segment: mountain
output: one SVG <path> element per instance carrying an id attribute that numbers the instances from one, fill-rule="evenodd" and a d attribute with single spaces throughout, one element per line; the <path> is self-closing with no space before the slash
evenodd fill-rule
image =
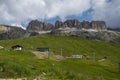
<path id="1" fill-rule="evenodd" d="M 104 41 L 111 42 L 120 43 L 120 32 L 116 31 L 112 29 L 107 29 L 107 26 L 105 22 L 103 21 L 90 21 L 92 22 L 86 21 L 81 22 L 78 20 L 74 19 L 72 20 L 67 20 L 63 22 L 61 21 L 57 21 L 56 20 L 55 25 L 45 22 L 37 21 L 39 20 L 34 20 L 30 21 L 26 29 L 26 30 L 21 29 L 23 28 L 12 26 L 0 25 L 0 40 L 9 39 L 13 39 L 23 37 L 30 36 L 34 36 L 43 34 L 47 34 L 61 36 L 67 36 L 78 37 L 82 38 L 91 39 L 99 41 Z"/>
<path id="2" fill-rule="evenodd" d="M 9 27 L 4 25 L 0 25 L 0 34 L 8 31 L 9 29 Z"/>
<path id="3" fill-rule="evenodd" d="M 28 36 L 29 34 L 27 31 L 22 29 L 22 28 L 16 26 L 12 26 L 2 25 L 0 27 L 0 40 L 12 39 L 24 37 Z"/>
<path id="4" fill-rule="evenodd" d="M 85 29 L 89 29 L 100 30 L 104 31 L 102 30 L 107 30 L 106 23 L 103 21 L 94 21 L 90 22 L 86 21 L 81 22 L 78 20 L 75 19 L 71 20 L 66 20 L 65 22 L 57 21 L 56 21 L 55 25 L 55 29 L 62 28 L 72 28 L 83 29 L 84 28 Z"/>
<path id="5" fill-rule="evenodd" d="M 41 22 L 37 20 L 33 20 L 28 24 L 27 31 L 30 32 L 36 32 L 47 31 L 51 31 L 54 26 L 52 24 L 44 22 Z"/>
<path id="6" fill-rule="evenodd" d="M 68 36 L 77 37 L 89 39 L 98 40 L 110 42 L 114 41 L 115 39 L 120 38 L 120 33 L 119 32 L 109 31 L 100 31 L 86 30 L 82 30 L 72 29 L 66 28 L 68 29 L 60 30 L 62 29 L 58 30 L 60 29 L 52 31 L 51 34 L 59 36 Z"/>
<path id="7" fill-rule="evenodd" d="M 56 21 L 55 24 L 55 25 L 50 24 L 50 23 L 38 21 L 39 20 L 33 20 L 29 22 L 27 29 L 28 32 L 39 32 L 37 33 L 44 31 L 50 31 L 55 30 L 59 28 L 71 28 L 84 29 L 82 28 L 87 29 L 101 30 L 104 31 L 102 30 L 107 30 L 106 25 L 104 21 L 94 21 L 90 22 L 86 21 L 81 22 L 78 20 L 75 19 L 71 20 L 67 20 L 64 22 L 60 21 Z"/>
<path id="8" fill-rule="evenodd" d="M 65 22 L 57 21 L 56 20 L 55 27 L 52 31 L 51 33 L 52 35 L 63 36 L 67 36 L 78 37 L 82 38 L 91 39 L 99 41 L 104 41 L 111 42 L 120 43 L 120 32 L 113 31 L 111 30 L 107 30 L 107 27 L 105 22 L 103 21 L 94 21 L 90 22 L 86 21 L 81 22 L 77 20 L 73 19 L 75 20 L 66 20 Z"/>
<path id="9" fill-rule="evenodd" d="M 109 30 L 116 31 L 120 32 L 120 27 L 116 27 L 118 28 L 106 28 Z"/>

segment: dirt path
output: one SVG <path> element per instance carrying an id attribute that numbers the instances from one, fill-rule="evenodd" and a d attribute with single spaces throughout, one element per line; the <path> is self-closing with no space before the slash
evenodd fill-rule
<path id="1" fill-rule="evenodd" d="M 48 58 L 48 53 L 44 52 L 34 51 L 35 52 L 31 52 L 37 57 L 35 58 L 42 59 Z M 57 61 L 65 60 L 65 58 L 63 56 L 59 55 L 53 55 L 53 53 L 50 57 L 50 59 Z"/>
<path id="2" fill-rule="evenodd" d="M 31 52 L 39 59 L 43 59 L 48 58 L 48 53 L 44 52 L 43 52 L 33 51 L 35 52 Z"/>
<path id="3" fill-rule="evenodd" d="M 27 78 L 20 78 L 12 79 L 13 78 L 10 79 L 5 78 L 7 79 L 4 78 L 0 78 L 0 80 L 27 80 Z"/>

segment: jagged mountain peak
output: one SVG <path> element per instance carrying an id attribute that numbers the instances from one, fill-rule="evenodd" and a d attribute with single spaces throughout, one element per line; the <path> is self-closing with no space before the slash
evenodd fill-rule
<path id="1" fill-rule="evenodd" d="M 21 37 L 29 36 L 33 36 L 41 34 L 46 34 L 62 36 L 72 36 L 85 38 L 90 39 L 98 40 L 113 41 L 116 39 L 117 41 L 118 42 L 120 38 L 120 34 L 119 32 L 111 31 L 107 30 L 107 27 L 105 21 L 90 21 L 92 22 L 86 21 L 81 21 L 74 19 L 72 20 L 67 20 L 63 22 L 61 21 L 57 21 L 56 20 L 55 25 L 45 22 L 40 21 L 38 20 L 34 20 L 30 21 L 26 30 L 23 30 L 22 28 L 14 26 L 8 26 L 0 25 L 0 29 L 2 33 L 0 35 L 0 39 L 13 39 Z"/>
<path id="2" fill-rule="evenodd" d="M 13 39 L 23 37 L 25 37 L 27 33 L 28 32 L 20 27 L 16 26 L 2 25 L 0 25 L 0 40 Z"/>
<path id="3" fill-rule="evenodd" d="M 53 25 L 49 23 L 45 22 L 42 22 L 37 20 L 33 20 L 31 21 L 30 21 L 29 25 L 28 23 L 27 31 L 32 32 L 34 32 L 45 31 L 43 30 L 47 31 L 52 29 L 53 27 Z"/>
<path id="4" fill-rule="evenodd" d="M 102 31 L 103 30 L 107 30 L 106 23 L 103 21 L 94 21 L 90 22 L 86 21 L 80 22 L 79 20 L 75 19 L 70 19 L 72 20 L 67 20 L 63 22 L 61 21 L 57 21 L 56 20 L 55 25 L 45 22 L 37 21 L 39 20 L 32 20 L 28 25 L 27 30 L 30 32 L 34 32 L 47 31 L 60 28 L 66 28 L 67 27 L 72 28 L 83 29 L 81 28 L 88 29 L 101 30 Z"/>

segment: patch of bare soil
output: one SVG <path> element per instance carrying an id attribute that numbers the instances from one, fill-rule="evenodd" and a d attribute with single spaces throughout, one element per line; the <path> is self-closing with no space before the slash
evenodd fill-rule
<path id="1" fill-rule="evenodd" d="M 65 58 L 63 56 L 59 55 L 53 55 L 51 59 L 54 60 L 58 61 L 65 60 Z"/>
<path id="2" fill-rule="evenodd" d="M 48 54 L 49 53 L 45 52 L 33 51 L 35 52 L 31 52 L 36 56 L 37 59 L 43 59 L 48 58 Z M 57 61 L 65 60 L 66 59 L 62 56 L 60 55 L 56 55 L 52 54 L 50 55 L 50 59 Z"/>
<path id="3" fill-rule="evenodd" d="M 43 59 L 48 58 L 48 53 L 44 52 L 43 52 L 36 51 L 32 52 L 37 58 L 38 59 Z"/>
<path id="4" fill-rule="evenodd" d="M 10 78 L 12 79 L 0 79 L 1 80 L 27 80 L 27 78 L 18 78 L 14 79 Z"/>

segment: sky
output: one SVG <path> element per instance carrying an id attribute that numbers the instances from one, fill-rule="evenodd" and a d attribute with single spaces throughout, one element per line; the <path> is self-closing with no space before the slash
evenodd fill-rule
<path id="1" fill-rule="evenodd" d="M 67 19 L 77 19 L 81 21 L 93 21 L 91 20 L 105 21 L 108 27 L 120 27 L 120 0 L 0 0 L 0 24 L 12 25 L 13 26 L 27 27 L 28 23 L 32 20 L 37 20 L 35 19 L 42 21 L 49 22 L 54 24 L 56 20 L 59 20 L 64 21 Z"/>

